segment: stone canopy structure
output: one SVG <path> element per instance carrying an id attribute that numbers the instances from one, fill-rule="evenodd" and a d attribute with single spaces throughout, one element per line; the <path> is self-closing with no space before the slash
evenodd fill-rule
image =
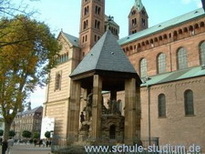
<path id="1" fill-rule="evenodd" d="M 72 80 L 72 89 L 73 95 L 71 95 L 71 105 L 75 106 L 75 110 L 69 112 L 70 114 L 70 118 L 76 120 L 70 120 L 69 126 L 75 125 L 75 129 L 69 129 L 68 132 L 69 136 L 76 136 L 78 132 L 79 124 L 78 126 L 79 116 L 81 88 L 85 89 L 87 94 L 92 93 L 92 100 L 90 105 L 92 114 L 92 120 L 89 119 L 85 119 L 90 122 L 89 136 L 93 141 L 97 142 L 101 142 L 102 139 L 105 138 L 102 133 L 103 132 L 102 128 L 103 128 L 102 120 L 104 119 L 104 125 L 106 122 L 105 118 L 102 118 L 103 103 L 102 98 L 102 91 L 110 91 L 111 95 L 110 101 L 116 100 L 116 92 L 119 91 L 125 90 L 125 118 L 118 118 L 120 123 L 124 123 L 124 132 L 120 131 L 120 133 L 122 136 L 121 141 L 126 143 L 131 144 L 136 141 L 139 137 L 140 127 L 140 112 L 139 89 L 141 82 L 139 77 L 134 68 L 122 50 L 113 34 L 108 30 L 85 57 L 71 74 L 70 76 Z M 116 127 L 120 127 L 118 124 L 110 123 L 110 139 L 115 139 L 115 131 Z M 108 120 L 114 118 L 116 119 L 116 115 L 113 110 L 107 118 Z M 71 109 L 74 107 L 70 107 Z"/>

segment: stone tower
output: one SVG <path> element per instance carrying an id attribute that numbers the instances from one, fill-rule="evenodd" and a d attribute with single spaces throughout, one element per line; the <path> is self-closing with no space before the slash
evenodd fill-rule
<path id="1" fill-rule="evenodd" d="M 105 0 L 82 0 L 81 5 L 81 11 L 80 30 L 80 37 L 79 35 L 80 42 L 80 46 L 82 50 L 83 56 L 87 54 L 94 45 L 100 38 L 104 33 L 104 25 L 105 7 Z"/>
<path id="2" fill-rule="evenodd" d="M 148 28 L 148 16 L 146 10 L 141 1 L 142 0 L 135 0 L 134 6 L 132 8 L 130 12 L 128 17 L 129 21 L 129 35 L 133 34 L 137 32 L 145 29 Z"/>

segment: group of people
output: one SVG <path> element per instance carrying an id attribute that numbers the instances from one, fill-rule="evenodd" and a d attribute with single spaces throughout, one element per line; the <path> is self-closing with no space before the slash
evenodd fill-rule
<path id="1" fill-rule="evenodd" d="M 51 145 L 51 141 L 49 140 L 41 140 L 43 139 L 37 140 L 35 138 L 34 142 L 34 146 L 39 145 L 39 147 L 43 146 L 44 147 L 50 147 Z"/>
<path id="2" fill-rule="evenodd" d="M 0 142 L 2 146 L 2 154 L 4 154 L 9 153 L 9 152 L 13 146 L 14 144 L 14 139 L 11 138 L 6 141 L 2 141 L 2 138 L 0 138 Z M 43 146 L 44 147 L 49 147 L 51 146 L 51 142 L 50 140 L 46 140 L 38 139 L 40 140 L 35 139 L 33 140 L 34 146 L 40 145 L 39 146 L 39 147 Z"/>

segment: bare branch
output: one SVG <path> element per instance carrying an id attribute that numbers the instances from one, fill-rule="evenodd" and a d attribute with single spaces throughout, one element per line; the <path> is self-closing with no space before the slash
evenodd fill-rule
<path id="1" fill-rule="evenodd" d="M 18 14 L 23 14 L 27 16 L 31 16 L 37 11 L 30 11 L 28 10 L 29 6 L 23 2 L 23 0 L 17 5 L 16 4 L 11 2 L 11 0 L 0 0 L 0 15 L 3 17 L 13 17 L 17 15 Z"/>

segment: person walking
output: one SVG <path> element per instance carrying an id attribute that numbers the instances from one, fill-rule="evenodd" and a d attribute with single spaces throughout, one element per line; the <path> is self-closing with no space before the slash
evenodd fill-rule
<path id="1" fill-rule="evenodd" d="M 39 146 L 40 148 L 43 143 L 43 141 L 41 139 L 39 142 Z"/>
<path id="2" fill-rule="evenodd" d="M 36 138 L 35 140 L 34 138 L 34 146 L 36 146 L 37 142 Z"/>
<path id="3" fill-rule="evenodd" d="M 6 154 L 6 152 L 8 148 L 8 142 L 7 141 L 3 141 L 2 144 L 2 154 Z"/>
<path id="4" fill-rule="evenodd" d="M 11 137 L 8 141 L 8 145 L 7 154 L 10 154 L 10 151 L 14 144 L 14 141 Z"/>

